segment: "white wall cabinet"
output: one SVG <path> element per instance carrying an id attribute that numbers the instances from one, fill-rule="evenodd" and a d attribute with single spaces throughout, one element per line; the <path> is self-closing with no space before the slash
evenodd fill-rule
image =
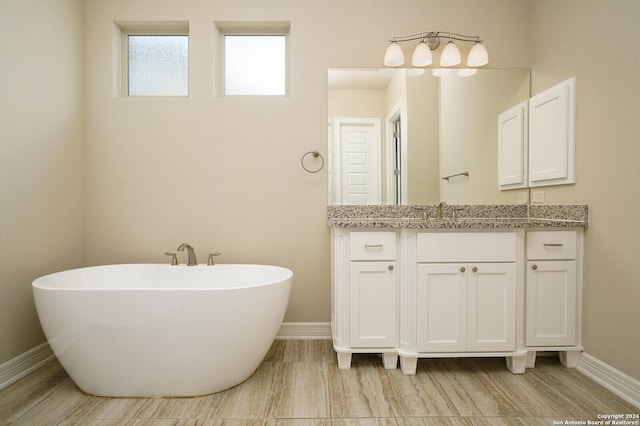
<path id="1" fill-rule="evenodd" d="M 500 190 L 523 188 L 528 187 L 528 100 L 517 105 L 502 113 L 498 117 L 498 184 Z"/>
<path id="2" fill-rule="evenodd" d="M 531 187 L 575 183 L 575 78 L 571 78 L 529 99 L 529 185 Z"/>
<path id="3" fill-rule="evenodd" d="M 501 190 L 575 183 L 575 92 L 575 76 L 532 97 L 528 100 L 505 111 L 498 116 L 498 185 Z"/>

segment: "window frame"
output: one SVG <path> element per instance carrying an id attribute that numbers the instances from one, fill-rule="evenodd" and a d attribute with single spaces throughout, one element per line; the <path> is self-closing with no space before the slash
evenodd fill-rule
<path id="1" fill-rule="evenodd" d="M 121 97 L 132 98 L 182 98 L 190 96 L 191 88 L 191 47 L 188 21 L 172 21 L 168 22 L 113 22 L 119 31 L 119 46 L 117 46 L 119 52 L 118 59 L 115 64 L 118 69 L 117 74 L 120 78 L 114 79 L 114 93 Z M 187 54 L 187 95 L 129 95 L 129 36 L 186 36 L 188 45 Z"/>
<path id="2" fill-rule="evenodd" d="M 258 97 L 262 98 L 275 97 L 290 97 L 290 21 L 277 21 L 261 22 L 250 21 L 244 22 L 232 21 L 216 21 L 215 25 L 218 31 L 218 41 L 217 68 L 216 66 L 218 76 L 216 84 L 218 95 L 222 97 L 230 97 L 234 98 L 241 97 Z M 227 94 L 226 91 L 225 59 L 226 53 L 225 36 L 283 36 L 285 45 L 284 94 Z"/>

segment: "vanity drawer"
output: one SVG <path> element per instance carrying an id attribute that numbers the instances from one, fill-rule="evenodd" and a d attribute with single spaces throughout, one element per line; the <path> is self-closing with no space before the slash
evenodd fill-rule
<path id="1" fill-rule="evenodd" d="M 512 232 L 493 232 L 481 233 L 464 232 L 460 233 L 419 233 L 417 237 L 417 262 L 514 262 L 516 258 L 516 234 Z"/>
<path id="2" fill-rule="evenodd" d="M 566 259 L 575 259 L 577 247 L 577 236 L 575 231 L 533 231 L 527 233 L 526 240 L 526 255 L 528 260 L 543 260 Z"/>
<path id="3" fill-rule="evenodd" d="M 349 248 L 350 256 L 350 260 L 355 261 L 396 260 L 396 232 L 351 232 Z"/>

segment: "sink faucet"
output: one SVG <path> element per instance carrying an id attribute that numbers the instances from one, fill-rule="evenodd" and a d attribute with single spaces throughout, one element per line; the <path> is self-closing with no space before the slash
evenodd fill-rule
<path id="1" fill-rule="evenodd" d="M 442 220 L 443 207 L 447 207 L 447 206 L 446 202 L 442 201 L 437 205 L 436 219 L 441 220 Z"/>
<path id="2" fill-rule="evenodd" d="M 182 243 L 177 249 L 179 251 L 184 251 L 185 247 L 187 249 L 188 259 L 187 266 L 193 266 L 197 265 L 197 262 L 195 253 L 194 248 L 190 245 L 186 243 Z"/>

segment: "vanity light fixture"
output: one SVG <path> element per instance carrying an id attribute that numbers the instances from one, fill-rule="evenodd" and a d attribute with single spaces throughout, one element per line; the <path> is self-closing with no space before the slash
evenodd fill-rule
<path id="1" fill-rule="evenodd" d="M 431 51 L 435 50 L 440 46 L 441 38 L 441 34 L 449 39 L 440 55 L 440 67 L 454 67 L 462 63 L 461 52 L 455 42 L 474 43 L 469 51 L 466 64 L 467 67 L 479 67 L 488 64 L 488 53 L 482 41 L 478 36 L 468 36 L 450 32 L 429 31 L 400 36 L 394 36 L 390 43 L 385 53 L 384 62 L 385 66 L 396 67 L 404 64 L 404 55 L 400 43 L 420 40 L 412 55 L 412 67 L 424 67 L 432 64 L 432 55 Z"/>

